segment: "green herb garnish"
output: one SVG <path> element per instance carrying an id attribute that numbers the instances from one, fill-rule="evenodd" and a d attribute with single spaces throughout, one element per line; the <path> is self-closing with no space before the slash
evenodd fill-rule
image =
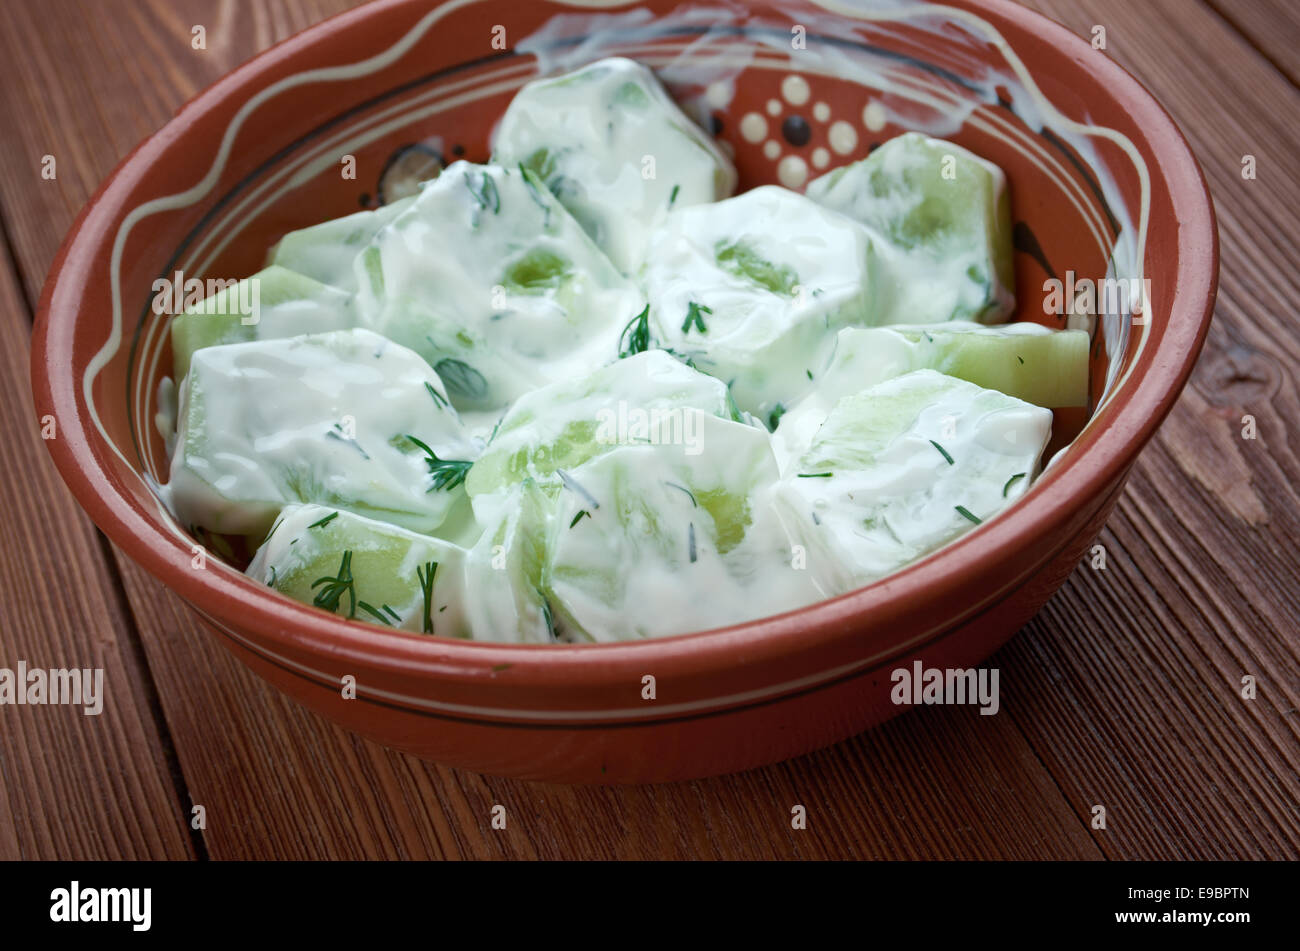
<path id="1" fill-rule="evenodd" d="M 571 522 L 569 527 L 570 529 L 574 528 L 579 521 L 584 517 L 590 517 L 590 513 L 586 510 L 580 510 L 574 517 Z"/>
<path id="2" fill-rule="evenodd" d="M 522 163 L 518 165 L 520 173 L 528 187 L 530 195 L 535 203 L 544 211 L 544 227 L 550 227 L 551 207 L 544 199 L 539 189 L 538 180 L 534 180 L 536 174 Z M 546 187 L 543 181 L 541 187 Z"/>
<path id="3" fill-rule="evenodd" d="M 377 621 L 387 626 L 392 626 L 391 622 L 379 611 L 365 601 L 358 601 L 357 605 L 369 614 L 373 616 Z"/>
<path id="4" fill-rule="evenodd" d="M 447 401 L 436 389 L 432 384 L 426 381 L 424 385 L 437 406 L 441 409 L 445 409 L 448 405 Z"/>
<path id="5" fill-rule="evenodd" d="M 648 322 L 650 307 L 648 303 L 644 310 L 627 324 L 622 332 L 619 342 L 619 355 L 620 359 L 635 355 L 650 350 L 650 336 Z"/>
<path id="6" fill-rule="evenodd" d="M 774 431 L 776 430 L 780 420 L 787 410 L 782 403 L 777 403 L 775 407 L 769 415 L 768 422 L 769 431 Z"/>
<path id="7" fill-rule="evenodd" d="M 347 594 L 350 604 L 348 618 L 354 618 L 357 605 L 354 581 L 351 570 L 352 550 L 343 551 L 340 567 L 336 576 L 325 576 L 314 581 L 311 586 L 313 590 L 319 586 L 324 585 L 321 591 L 316 594 L 313 600 L 314 605 L 325 609 L 333 613 L 337 613 L 342 595 Z"/>
<path id="8" fill-rule="evenodd" d="M 982 524 L 982 520 L 976 516 L 963 506 L 959 505 L 954 507 L 957 512 L 970 521 L 975 524 Z"/>
<path id="9" fill-rule="evenodd" d="M 423 633 L 432 634 L 434 630 L 431 614 L 432 602 L 433 582 L 438 566 L 438 562 L 430 561 L 421 566 L 417 566 L 417 576 L 421 589 L 423 604 L 422 608 L 423 614 Z"/>
<path id="10" fill-rule="evenodd" d="M 590 492 L 573 478 L 570 474 L 563 469 L 558 468 L 554 471 L 560 478 L 565 488 L 573 492 L 583 498 L 589 505 L 592 510 L 599 509 L 600 504 Z"/>
<path id="11" fill-rule="evenodd" d="M 670 482 L 665 480 L 664 484 L 682 492 L 691 500 L 693 507 L 698 508 L 698 502 L 693 492 L 692 492 L 687 488 L 674 482 Z"/>
<path id="12" fill-rule="evenodd" d="M 941 453 L 949 465 L 954 465 L 954 461 L 950 454 L 938 443 L 933 440 L 929 440 L 932 445 Z"/>
<path id="13" fill-rule="evenodd" d="M 339 512 L 335 511 L 308 526 L 308 529 L 312 529 L 324 526 L 339 516 Z"/>
<path id="14" fill-rule="evenodd" d="M 674 205 L 677 199 L 680 189 L 680 185 L 674 185 L 669 197 L 668 208 L 671 209 Z"/>
<path id="15" fill-rule="evenodd" d="M 733 275 L 749 281 L 772 292 L 786 296 L 792 296 L 798 283 L 798 275 L 794 270 L 786 266 L 774 264 L 761 256 L 749 245 L 743 242 L 728 243 L 722 240 L 715 248 L 715 255 L 718 265 Z"/>
<path id="16" fill-rule="evenodd" d="M 429 492 L 445 490 L 450 491 L 462 484 L 473 463 L 468 461 L 456 460 L 443 460 L 426 444 L 410 434 L 405 434 L 407 438 L 427 455 L 426 463 L 433 481 Z"/>
<path id="17" fill-rule="evenodd" d="M 483 172 L 476 176 L 472 173 L 466 175 L 465 181 L 468 189 L 482 210 L 490 209 L 495 215 L 500 212 L 500 196 L 494 181 L 490 174 Z"/>
<path id="18" fill-rule="evenodd" d="M 551 608 L 546 597 L 538 589 L 537 594 L 541 600 L 542 612 L 549 636 L 552 641 L 556 641 L 554 621 Z"/>
<path id="19" fill-rule="evenodd" d="M 1012 475 L 1005 484 L 1002 493 L 1003 498 L 1006 498 L 1009 490 L 1016 482 L 1022 479 L 1026 476 L 1026 473 L 1023 472 Z"/>
<path id="20" fill-rule="evenodd" d="M 690 302 L 687 315 L 681 329 L 684 334 L 688 333 L 693 323 L 701 334 L 707 333 L 707 328 L 701 315 L 714 313 L 708 306 L 694 302 Z"/>
<path id="21" fill-rule="evenodd" d="M 830 478 L 834 474 L 831 472 L 825 472 L 821 473 L 797 474 L 797 478 Z"/>
<path id="22" fill-rule="evenodd" d="M 434 365 L 434 369 L 446 388 L 453 394 L 457 394 L 470 399 L 479 399 L 486 395 L 489 387 L 487 381 L 479 371 L 460 360 L 452 358 L 444 358 Z"/>

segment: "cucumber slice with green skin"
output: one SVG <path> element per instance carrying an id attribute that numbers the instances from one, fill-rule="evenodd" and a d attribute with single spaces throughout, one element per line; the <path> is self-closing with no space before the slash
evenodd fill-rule
<path id="1" fill-rule="evenodd" d="M 1050 435 L 1051 411 L 931 370 L 919 370 L 891 379 L 839 401 L 794 470 L 786 475 L 778 498 L 809 544 L 809 564 L 829 587 L 865 584 L 910 563 L 996 515 L 1029 489 Z"/>
<path id="2" fill-rule="evenodd" d="M 609 57 L 560 78 L 538 80 L 525 86 L 512 101 L 493 138 L 493 160 L 509 167 L 530 166 L 624 273 L 634 274 L 643 262 L 649 232 L 671 209 L 720 200 L 731 195 L 738 183 L 735 168 L 716 143 L 685 115 L 646 67 L 627 59 Z"/>
<path id="3" fill-rule="evenodd" d="M 457 162 L 424 188 L 416 200 L 367 246 L 355 263 L 361 284 L 357 302 L 363 324 L 418 352 L 438 371 L 459 411 L 498 411 L 536 387 L 579 376 L 617 357 L 619 332 L 645 306 L 641 294 L 605 257 L 563 207 L 530 172 Z"/>
<path id="4" fill-rule="evenodd" d="M 938 325 L 931 327 L 896 327 L 891 329 L 912 342 L 916 349 L 914 368 L 929 368 L 1043 407 L 1053 408 L 1086 406 L 1089 398 L 1089 354 L 1091 342 L 1088 332 L 1080 330 L 1053 330 L 1030 322 L 993 327 Z"/>
<path id="5" fill-rule="evenodd" d="M 698 368 L 729 383 L 738 407 L 764 420 L 806 392 L 824 342 L 840 327 L 869 322 L 874 306 L 874 252 L 870 233 L 864 226 L 786 189 L 768 185 L 716 204 L 691 207 L 675 212 L 654 235 L 642 279 L 651 303 L 651 332 L 657 343 L 691 359 Z"/>
<path id="6" fill-rule="evenodd" d="M 546 539 L 555 508 L 554 498 L 529 480 L 514 486 L 492 521 L 486 523 L 481 537 L 468 554 L 465 571 L 465 610 L 475 639 L 502 642 L 551 643 L 568 638 L 555 617 L 542 589 Z"/>
<path id="7" fill-rule="evenodd" d="M 173 318 L 170 325 L 175 379 L 180 382 L 187 375 L 193 353 L 205 347 L 263 339 L 273 339 L 351 328 L 355 322 L 351 295 L 285 268 L 273 265 L 207 298 Z"/>
<path id="8" fill-rule="evenodd" d="M 380 231 L 410 206 L 414 198 L 408 197 L 369 211 L 359 212 L 286 234 L 268 255 L 268 262 L 308 276 L 322 283 L 353 293 L 357 292 L 356 258 Z"/>
<path id="9" fill-rule="evenodd" d="M 549 540 L 545 590 L 556 617 L 574 639 L 603 642 L 643 638 L 707 629 L 789 610 L 827 596 L 803 565 L 768 495 L 777 484 L 777 470 L 767 436 L 761 429 L 699 413 L 702 452 L 691 456 L 683 446 L 659 445 L 628 446 L 603 454 L 574 469 L 559 496 Z"/>
<path id="10" fill-rule="evenodd" d="M 838 401 L 884 381 L 918 369 L 931 369 L 1036 405 L 1052 408 L 1087 405 L 1090 337 L 1083 331 L 1056 331 L 1031 323 L 986 327 L 973 323 L 956 321 L 938 325 L 843 329 L 836 335 L 810 392 L 781 416 L 774 438 L 784 468 L 810 445 L 814 435 Z"/>
<path id="11" fill-rule="evenodd" d="M 686 445 L 698 440 L 698 433 L 688 431 L 696 422 L 686 411 L 693 408 L 719 417 L 731 417 L 732 409 L 725 383 L 689 368 L 662 351 L 648 351 L 619 361 L 574 382 L 557 383 L 525 395 L 512 406 L 466 480 L 467 489 L 481 518 L 486 516 L 512 486 L 527 478 L 551 490 L 563 484 L 559 471 L 575 468 L 598 454 L 632 443 L 676 441 Z"/>
<path id="12" fill-rule="evenodd" d="M 305 604 L 314 605 L 344 617 L 401 630 L 461 638 L 470 638 L 472 631 L 466 615 L 464 575 L 467 552 L 459 546 L 351 513 L 321 505 L 293 505 L 285 507 L 245 574 Z"/>
<path id="13" fill-rule="evenodd" d="M 462 477 L 479 450 L 465 434 L 439 378 L 418 355 L 369 331 L 359 329 L 205 348 L 196 352 L 181 390 L 178 434 L 167 492 L 180 522 L 223 534 L 256 536 L 265 532 L 282 506 L 296 502 L 326 504 L 421 532 L 437 530 L 463 494 Z"/>
<path id="14" fill-rule="evenodd" d="M 885 143 L 865 159 L 816 179 L 807 187 L 808 198 L 858 220 L 885 238 L 879 250 L 884 261 L 880 285 L 890 304 L 874 323 L 937 323 L 949 320 L 973 320 L 995 324 L 1010 314 L 1014 306 L 1010 206 L 1005 177 L 998 167 L 953 143 L 908 132 Z"/>

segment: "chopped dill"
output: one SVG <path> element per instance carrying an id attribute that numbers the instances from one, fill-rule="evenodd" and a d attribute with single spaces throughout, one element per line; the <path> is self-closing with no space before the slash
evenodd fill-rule
<path id="1" fill-rule="evenodd" d="M 434 630 L 432 618 L 432 602 L 433 582 L 438 566 L 438 562 L 430 561 L 421 566 L 417 566 L 417 577 L 420 585 L 422 596 L 422 605 L 423 633 L 432 634 Z"/>
<path id="2" fill-rule="evenodd" d="M 448 405 L 447 401 L 436 389 L 432 384 L 426 381 L 424 385 L 433 399 L 436 406 L 441 409 L 446 409 Z"/>
<path id="3" fill-rule="evenodd" d="M 650 349 L 650 338 L 648 322 L 650 307 L 648 303 L 643 311 L 626 325 L 620 337 L 619 344 L 619 355 L 620 359 L 635 355 Z"/>
<path id="4" fill-rule="evenodd" d="M 391 622 L 379 611 L 365 601 L 358 601 L 357 605 L 373 617 L 379 622 L 387 626 L 392 626 Z"/>
<path id="5" fill-rule="evenodd" d="M 941 453 L 949 465 L 955 465 L 954 461 L 950 454 L 938 443 L 933 440 L 929 440 L 932 445 Z"/>
<path id="6" fill-rule="evenodd" d="M 349 599 L 349 618 L 355 618 L 357 604 L 354 580 L 351 571 L 352 550 L 344 550 L 337 576 L 325 576 L 314 581 L 311 586 L 313 590 L 319 586 L 324 585 L 321 591 L 316 594 L 312 604 L 337 614 L 342 595 L 346 594 Z"/>
<path id="7" fill-rule="evenodd" d="M 427 457 L 426 461 L 432 481 L 431 487 L 428 491 L 451 491 L 464 482 L 466 475 L 474 463 L 461 460 L 443 460 L 426 444 L 410 434 L 405 434 L 407 438 L 424 452 Z"/>
<path id="8" fill-rule="evenodd" d="M 687 316 L 681 328 L 683 334 L 688 333 L 693 323 L 700 334 L 707 333 L 707 327 L 703 319 L 702 314 L 713 314 L 712 308 L 693 301 L 689 303 Z"/>

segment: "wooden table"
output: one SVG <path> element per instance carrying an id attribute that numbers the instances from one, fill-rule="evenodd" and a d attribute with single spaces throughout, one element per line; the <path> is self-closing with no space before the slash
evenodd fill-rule
<path id="1" fill-rule="evenodd" d="M 1185 131 L 1215 191 L 1222 243 L 1222 278 L 1215 321 L 1192 384 L 1138 464 L 1101 540 L 1108 553 L 1104 572 L 1083 563 L 1047 607 L 991 662 L 1001 668 L 1002 714 L 988 719 L 972 708 L 921 708 L 843 744 L 788 763 L 725 778 L 655 788 L 566 788 L 495 779 L 430 765 L 347 734 L 277 694 L 241 668 L 176 598 L 109 544 L 74 504 L 42 447 L 28 386 L 30 322 L 50 261 L 78 209 L 119 159 L 193 94 L 254 53 L 348 5 L 346 1 L 8 0 L 0 6 L 0 361 L 5 490 L 0 494 L 0 665 L 105 667 L 107 708 L 96 718 L 69 707 L 0 707 L 0 858 L 486 858 L 491 857 L 1294 858 L 1300 855 L 1300 526 L 1297 365 L 1300 360 L 1300 289 L 1296 274 L 1300 169 L 1300 5 L 1284 0 L 1032 0 L 1081 36 L 1104 24 L 1110 54 L 1153 90 Z M 501 802 L 514 818 L 505 832 L 491 831 L 489 810 Z M 808 830 L 793 833 L 788 820 L 792 803 L 808 807 Z M 191 27 L 206 26 L 207 50 L 191 49 Z M 206 830 L 191 829 L 191 804 L 205 806 Z M 41 179 L 43 155 L 57 156 L 57 179 Z M 1259 439 L 1241 439 L 1242 416 L 1255 417 Z M 1256 156 L 1257 178 L 1242 178 L 1243 155 Z M 1242 676 L 1256 677 L 1257 697 L 1242 698 Z M 1106 807 L 1106 829 L 1092 828 L 1094 805 Z"/>

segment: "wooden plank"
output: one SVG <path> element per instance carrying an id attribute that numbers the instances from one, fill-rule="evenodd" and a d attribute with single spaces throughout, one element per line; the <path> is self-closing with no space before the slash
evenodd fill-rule
<path id="1" fill-rule="evenodd" d="M 349 735 L 279 695 L 241 667 L 162 585 L 123 559 L 127 593 L 140 624 L 195 801 L 208 807 L 208 852 L 218 858 L 747 858 L 805 857 L 1097 858 L 1101 855 L 1009 718 L 981 718 L 975 711 L 927 708 L 839 746 L 775 767 L 706 781 L 642 788 L 570 788 L 483 777 L 422 762 Z M 790 807 L 803 804 L 811 816 L 806 833 L 790 830 Z M 488 819 L 495 803 L 507 807 L 507 830 L 494 833 Z"/>
<path id="2" fill-rule="evenodd" d="M 1238 32 L 1250 41 L 1253 47 L 1294 84 L 1300 85 L 1300 13 L 1300 7 L 1290 0 L 1208 0 L 1211 7 Z"/>
<path id="3" fill-rule="evenodd" d="M 0 522 L 4 527 L 6 554 L 0 563 L 0 667 L 14 672 L 22 661 L 31 669 L 102 668 L 103 709 L 99 715 L 85 715 L 83 706 L 0 706 L 0 859 L 106 859 L 181 858 L 194 855 L 165 752 L 162 725 L 151 708 L 148 675 L 141 662 L 132 625 L 98 534 L 64 487 L 44 446 L 30 391 L 27 358 L 29 343 L 28 310 L 6 261 L 0 268 L 0 442 L 5 446 L 5 490 L 0 496 Z"/>
<path id="4" fill-rule="evenodd" d="M 1300 113 L 1300 93 L 1207 6 L 1171 0 L 1137 6 L 1104 0 L 1035 0 L 1034 5 L 1085 37 L 1095 23 L 1106 25 L 1111 54 L 1152 89 L 1179 123 L 1205 169 L 1217 202 L 1222 244 L 1221 284 L 1215 323 L 1190 387 L 1138 464 L 1103 541 L 1109 556 L 1105 573 L 1084 566 L 1008 650 L 1028 658 L 1035 683 L 1012 713 L 1066 794 L 1087 816 L 1092 804 L 1106 804 L 1112 821 L 1093 837 L 1110 858 L 1293 858 L 1300 853 L 1300 661 L 1297 535 L 1300 531 L 1300 459 L 1288 438 L 1289 423 L 1300 414 L 1294 373 L 1300 349 L 1294 326 L 1300 289 L 1285 250 L 1296 246 L 1300 166 L 1284 116 Z M 1256 700 L 1241 698 L 1241 678 L 1251 674 L 1260 682 Z M 1242 155 L 1257 155 L 1259 178 L 1242 179 Z M 1255 417 L 1260 438 L 1242 439 L 1242 416 Z"/>

